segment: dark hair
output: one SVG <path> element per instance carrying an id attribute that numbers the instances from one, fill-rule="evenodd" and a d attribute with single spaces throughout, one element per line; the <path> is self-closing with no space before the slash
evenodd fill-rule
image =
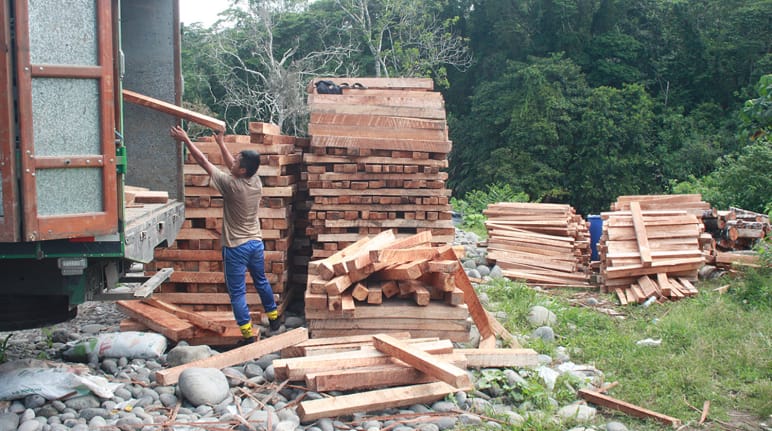
<path id="1" fill-rule="evenodd" d="M 241 156 L 240 161 L 240 167 L 246 169 L 246 177 L 250 178 L 256 173 L 259 168 L 260 164 L 260 154 L 253 150 L 244 150 L 240 152 Z"/>

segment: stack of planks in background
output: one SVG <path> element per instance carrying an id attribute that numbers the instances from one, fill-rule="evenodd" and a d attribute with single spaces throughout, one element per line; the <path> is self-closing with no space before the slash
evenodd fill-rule
<path id="1" fill-rule="evenodd" d="M 175 243 L 168 248 L 156 250 L 154 261 L 145 267 L 149 273 L 160 268 L 171 267 L 175 270 L 169 281 L 162 286 L 161 294 L 185 293 L 185 299 L 179 298 L 175 304 L 198 311 L 203 310 L 215 311 L 230 310 L 223 272 L 220 240 L 222 229 L 222 197 L 209 183 L 209 175 L 188 155 L 184 166 L 186 219 Z M 263 196 L 259 212 L 265 250 L 265 269 L 267 277 L 281 307 L 286 302 L 289 269 L 294 230 L 293 206 L 301 173 L 302 155 L 298 138 L 282 135 L 277 125 L 254 122 L 249 124 L 250 135 L 225 135 L 226 146 L 233 153 L 243 150 L 255 150 L 261 154 L 261 165 L 258 172 L 263 184 Z M 219 148 L 211 137 L 194 143 L 218 168 L 225 169 Z M 247 301 L 253 309 L 260 309 L 259 297 L 255 294 L 250 294 Z M 251 277 L 247 274 L 248 292 L 254 292 Z M 192 298 L 198 295 L 207 295 L 208 301 L 197 301 Z"/>
<path id="2" fill-rule="evenodd" d="M 346 82 L 353 87 L 344 89 L 342 94 L 316 94 L 313 80 L 309 85 L 308 103 L 311 114 L 309 127 L 310 147 L 303 157 L 307 165 L 309 194 L 313 201 L 309 210 L 309 225 L 307 232 L 313 243 L 313 259 L 327 257 L 355 242 L 364 236 L 377 234 L 386 229 L 395 229 L 399 237 L 426 231 L 432 232 L 435 243 L 451 243 L 454 237 L 449 201 L 450 191 L 445 188 L 446 173 L 440 171 L 448 166 L 447 155 L 451 150 L 442 95 L 432 91 L 432 79 L 408 78 L 328 78 L 339 84 Z"/>
<path id="3" fill-rule="evenodd" d="M 601 292 L 615 292 L 622 304 L 645 302 L 650 297 L 661 299 L 677 299 L 698 293 L 692 284 L 705 260 L 701 245 L 701 237 L 704 228 L 697 215 L 702 215 L 710 205 L 701 201 L 699 195 L 679 195 L 653 196 L 622 196 L 612 207 L 617 211 L 600 214 L 603 220 L 603 230 L 599 243 L 599 252 L 601 256 Z"/>
<path id="4" fill-rule="evenodd" d="M 531 285 L 537 285 L 545 287 L 590 287 L 587 269 L 590 262 L 591 251 L 588 225 L 569 205 L 557 204 L 522 203 L 496 203 L 488 206 L 484 213 L 487 218 L 486 225 L 488 233 L 488 259 L 495 262 L 502 270 L 504 276 L 516 280 L 522 280 Z"/>
<path id="5" fill-rule="evenodd" d="M 308 285 L 305 294 L 305 314 L 308 328 L 313 338 L 343 335 L 358 335 L 383 331 L 407 331 L 414 337 L 440 336 L 459 342 L 468 341 L 471 326 L 469 309 L 466 304 L 476 297 L 464 297 L 471 287 L 454 249 L 448 245 L 434 247 L 431 232 L 426 231 L 407 237 L 397 239 L 392 230 L 386 230 L 373 237 L 366 237 L 324 259 L 312 261 L 309 265 Z"/>

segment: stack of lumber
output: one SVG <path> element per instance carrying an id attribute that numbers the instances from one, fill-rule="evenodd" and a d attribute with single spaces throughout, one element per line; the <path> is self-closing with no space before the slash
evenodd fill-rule
<path id="1" fill-rule="evenodd" d="M 698 293 L 691 283 L 696 280 L 699 268 L 705 263 L 700 243 L 703 226 L 695 215 L 685 211 L 663 210 L 642 210 L 640 202 L 630 201 L 627 210 L 600 214 L 604 221 L 602 234 L 599 242 L 601 290 L 605 292 L 615 292 L 622 304 L 645 302 L 649 297 L 677 299 Z"/>
<path id="2" fill-rule="evenodd" d="M 126 208 L 136 207 L 140 207 L 146 204 L 151 204 L 166 203 L 168 200 L 168 192 L 164 191 L 153 191 L 147 188 L 143 187 L 124 185 L 124 204 Z"/>
<path id="3" fill-rule="evenodd" d="M 495 262 L 502 270 L 503 276 L 546 287 L 589 287 L 588 270 L 591 254 L 589 229 L 587 223 L 568 205 L 559 204 L 515 203 L 502 203 L 490 204 L 483 213 L 487 217 L 486 226 L 488 233 L 488 259 Z"/>
<path id="4" fill-rule="evenodd" d="M 629 211 L 631 202 L 638 202 L 642 210 L 677 210 L 684 211 L 699 218 L 706 214 L 710 214 L 713 210 L 710 204 L 702 200 L 701 194 L 675 194 L 673 195 L 633 195 L 619 196 L 616 202 L 612 203 L 610 207 L 610 211 Z"/>
<path id="5" fill-rule="evenodd" d="M 306 230 L 314 245 L 313 258 L 325 258 L 367 235 L 376 234 L 386 229 L 396 229 L 402 236 L 430 230 L 438 244 L 452 242 L 454 233 L 449 204 L 450 190 L 445 188 L 447 173 L 439 171 L 448 167 L 447 155 L 451 150 L 442 95 L 433 91 L 433 80 L 420 78 L 328 78 L 337 83 L 361 84 L 364 88 L 347 88 L 340 94 L 316 94 L 313 80 L 309 86 L 308 104 L 311 113 L 309 127 L 310 147 L 303 157 L 307 165 L 309 194 L 314 199 L 309 212 L 310 227 Z"/>
<path id="6" fill-rule="evenodd" d="M 392 230 L 387 230 L 373 237 L 366 237 L 324 259 L 312 261 L 309 265 L 308 283 L 305 294 L 305 313 L 308 326 L 314 338 L 336 335 L 354 335 L 387 331 L 408 331 L 415 337 L 443 336 L 455 341 L 469 341 L 470 313 L 484 337 L 491 334 L 486 315 L 459 261 L 455 250 L 449 245 L 434 247 L 431 232 L 426 231 L 398 240 Z"/>
<path id="7" fill-rule="evenodd" d="M 216 304 L 225 305 L 229 304 L 228 294 L 202 294 L 162 293 L 156 295 L 152 298 L 139 301 L 129 300 L 116 301 L 118 308 L 129 317 L 120 322 L 120 331 L 145 331 L 150 330 L 163 335 L 174 342 L 185 341 L 191 345 L 209 345 L 213 346 L 232 345 L 239 341 L 242 337 L 239 329 L 233 320 L 233 314 L 229 311 L 194 311 L 197 306 Z M 261 321 L 260 312 L 252 312 L 253 321 Z M 257 294 L 250 294 L 247 296 L 257 296 Z"/>
<path id="8" fill-rule="evenodd" d="M 506 349 L 455 349 L 450 340 L 437 337 L 423 338 L 412 338 L 404 332 L 334 337 L 309 340 L 282 350 L 282 358 L 274 360 L 273 364 L 277 380 L 303 381 L 307 389 L 318 392 L 344 391 L 350 394 L 300 402 L 298 413 L 302 422 L 309 422 L 317 419 L 433 402 L 460 390 L 473 389 L 467 368 L 512 367 L 537 367 L 537 353 L 531 349 L 514 348 Z"/>
<path id="9" fill-rule="evenodd" d="M 226 135 L 224 139 L 229 150 L 234 153 L 244 150 L 254 150 L 261 154 L 261 163 L 258 172 L 263 184 L 263 196 L 259 211 L 265 251 L 265 272 L 279 303 L 283 302 L 288 280 L 290 252 L 294 230 L 293 204 L 301 170 L 302 154 L 296 146 L 296 137 L 281 135 L 278 126 L 266 123 L 252 122 L 249 126 L 250 135 Z M 222 263 L 221 245 L 223 198 L 216 189 L 210 186 L 208 174 L 188 155 L 184 167 L 186 219 L 176 241 L 170 247 L 156 250 L 154 260 L 146 269 L 151 271 L 166 267 L 175 268 L 169 281 L 162 286 L 161 293 L 184 292 L 192 294 L 226 293 Z M 213 164 L 226 171 L 219 148 L 212 137 L 193 142 Z M 211 310 L 231 309 L 229 305 L 212 304 Z M 247 275 L 248 292 L 254 292 L 251 276 Z M 259 306 L 259 296 L 250 297 L 258 302 L 250 302 L 250 306 Z"/>

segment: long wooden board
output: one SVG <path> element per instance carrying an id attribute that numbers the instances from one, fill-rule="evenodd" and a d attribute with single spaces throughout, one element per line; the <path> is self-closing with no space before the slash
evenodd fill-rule
<path id="1" fill-rule="evenodd" d="M 297 410 L 302 422 L 309 422 L 320 418 L 331 417 L 359 412 L 371 411 L 416 404 L 429 403 L 443 398 L 448 395 L 457 392 L 456 388 L 444 382 L 436 382 L 425 384 L 369 391 L 334 397 L 301 402 Z"/>
<path id="2" fill-rule="evenodd" d="M 162 385 L 173 385 L 177 382 L 182 371 L 189 368 L 222 368 L 242 363 L 285 348 L 304 341 L 308 339 L 308 331 L 304 328 L 297 328 L 292 330 L 260 341 L 207 358 L 194 361 L 179 366 L 157 371 L 155 375 L 157 382 Z"/>
<path id="3" fill-rule="evenodd" d="M 225 132 L 225 122 L 214 118 L 188 110 L 167 102 L 124 89 L 122 92 L 125 101 L 150 108 L 180 118 L 202 125 L 216 131 Z"/>

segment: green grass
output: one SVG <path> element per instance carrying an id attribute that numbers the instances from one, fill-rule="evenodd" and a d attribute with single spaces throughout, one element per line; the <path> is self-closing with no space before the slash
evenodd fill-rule
<path id="1" fill-rule="evenodd" d="M 698 285 L 701 291 L 696 297 L 649 307 L 628 306 L 617 309 L 627 314 L 624 319 L 614 318 L 589 308 L 571 305 L 569 298 L 577 290 L 561 290 L 552 295 L 540 293 L 521 284 L 507 281 L 497 281 L 482 287 L 492 301 L 488 309 L 507 311 L 508 321 L 503 324 L 514 334 L 529 334 L 532 330 L 525 319 L 532 305 L 543 305 L 558 315 L 558 322 L 553 328 L 558 338 L 555 344 L 534 343 L 527 345 L 541 353 L 552 354 L 558 345 L 568 348 L 573 362 L 591 364 L 604 373 L 606 382 L 620 382 L 608 395 L 644 408 L 681 419 L 685 423 L 698 421 L 703 403 L 709 399 L 711 403 L 709 419 L 731 422 L 729 412 L 740 411 L 768 421 L 772 412 L 772 307 L 770 303 L 772 271 L 764 270 L 750 273 L 740 280 L 720 280 L 714 285 Z M 648 421 L 640 421 L 621 413 L 614 413 L 620 420 L 636 429 L 661 429 L 661 425 Z M 646 338 L 663 339 L 659 347 L 637 346 L 636 341 Z M 720 284 L 732 284 L 729 293 L 722 295 L 711 289 Z M 545 422 L 541 426 L 529 428 L 548 431 L 556 428 Z M 616 299 L 610 296 L 602 298 L 616 304 Z"/>

